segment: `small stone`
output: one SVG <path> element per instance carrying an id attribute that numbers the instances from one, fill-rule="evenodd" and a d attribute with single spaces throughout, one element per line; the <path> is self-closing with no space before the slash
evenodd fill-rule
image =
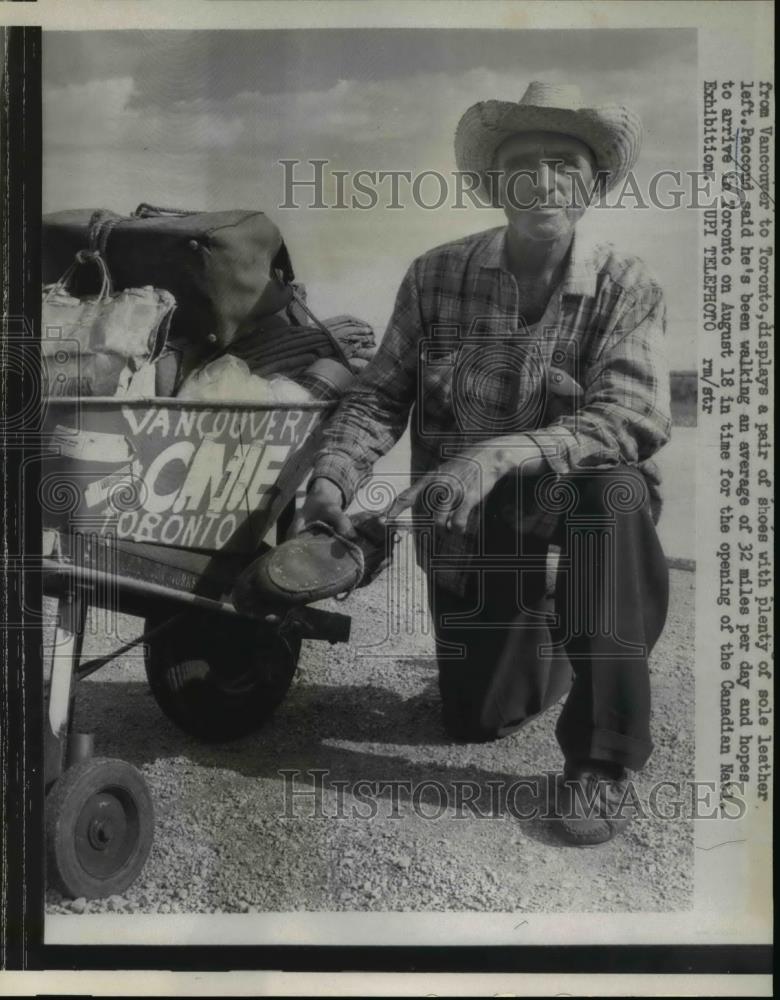
<path id="1" fill-rule="evenodd" d="M 79 914 L 81 914 L 85 912 L 87 904 L 86 898 L 80 897 L 71 901 L 69 907 L 70 911 Z"/>
<path id="2" fill-rule="evenodd" d="M 108 899 L 108 909 L 113 912 L 119 911 L 123 909 L 125 905 L 125 901 L 124 898 L 118 895 L 111 895 Z"/>
<path id="3" fill-rule="evenodd" d="M 404 869 L 408 869 L 412 864 L 412 860 L 411 856 L 405 854 L 400 856 L 397 860 L 398 866 Z"/>
<path id="4" fill-rule="evenodd" d="M 239 912 L 244 913 L 248 913 L 250 910 L 250 904 L 245 900 L 239 901 L 238 908 Z"/>

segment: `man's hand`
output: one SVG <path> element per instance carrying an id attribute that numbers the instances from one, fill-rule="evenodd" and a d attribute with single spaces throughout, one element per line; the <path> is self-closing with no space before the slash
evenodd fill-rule
<path id="1" fill-rule="evenodd" d="M 350 519 L 343 510 L 344 500 L 341 490 L 333 481 L 323 478 L 313 480 L 302 508 L 296 513 L 287 537 L 291 538 L 301 533 L 307 525 L 315 521 L 325 522 L 342 536 L 354 538 L 356 534 Z"/>

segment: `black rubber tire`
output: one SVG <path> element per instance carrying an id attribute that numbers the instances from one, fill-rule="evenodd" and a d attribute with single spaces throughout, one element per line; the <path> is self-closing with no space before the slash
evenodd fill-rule
<path id="1" fill-rule="evenodd" d="M 216 615 L 189 615 L 148 642 L 146 658 L 146 673 L 153 695 L 164 714 L 185 732 L 207 742 L 220 742 L 239 738 L 257 730 L 267 721 L 284 698 L 293 680 L 300 651 L 300 640 L 288 640 L 258 623 L 245 619 Z M 158 623 L 147 619 L 146 630 Z"/>
<path id="2" fill-rule="evenodd" d="M 148 857 L 154 837 L 154 809 L 148 786 L 139 771 L 127 762 L 118 759 L 94 757 L 80 762 L 67 769 L 54 783 L 46 798 L 46 827 L 47 871 L 50 884 L 57 887 L 65 896 L 95 898 L 121 893 L 131 885 L 140 873 Z"/>

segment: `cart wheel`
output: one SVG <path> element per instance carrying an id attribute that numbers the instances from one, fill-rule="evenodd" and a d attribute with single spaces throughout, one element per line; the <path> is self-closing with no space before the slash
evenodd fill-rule
<path id="1" fill-rule="evenodd" d="M 152 692 L 163 712 L 184 731 L 206 741 L 223 741 L 238 738 L 259 729 L 285 697 L 294 676 L 300 650 L 300 639 L 287 639 L 251 620 L 210 615 L 188 616 L 149 641 L 146 658 L 146 673 Z M 158 623 L 147 620 L 146 630 Z"/>
<path id="2" fill-rule="evenodd" d="M 137 769 L 122 760 L 107 758 L 90 758 L 68 768 L 55 782 L 46 799 L 46 833 L 49 880 L 67 896 L 93 898 L 122 893 L 137 878 L 147 859 L 154 837 L 154 814 L 152 801 L 146 782 Z"/>

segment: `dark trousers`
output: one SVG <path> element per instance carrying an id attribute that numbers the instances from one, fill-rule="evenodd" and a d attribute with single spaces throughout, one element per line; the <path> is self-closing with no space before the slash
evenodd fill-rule
<path id="1" fill-rule="evenodd" d="M 486 741 L 510 734 L 543 712 L 569 691 L 555 731 L 566 759 L 608 761 L 635 770 L 641 768 L 651 753 L 649 655 L 662 630 L 668 605 L 668 569 L 654 526 L 642 475 L 626 467 L 569 477 L 558 490 L 556 528 L 526 530 L 530 518 L 540 506 L 549 511 L 551 502 L 540 499 L 534 483 L 503 480 L 485 501 L 482 568 L 469 572 L 465 597 L 437 584 L 434 565 L 428 572 L 429 600 L 434 624 L 444 725 L 451 736 L 466 741 Z M 545 565 L 550 543 L 562 548 L 552 600 L 548 596 Z"/>

